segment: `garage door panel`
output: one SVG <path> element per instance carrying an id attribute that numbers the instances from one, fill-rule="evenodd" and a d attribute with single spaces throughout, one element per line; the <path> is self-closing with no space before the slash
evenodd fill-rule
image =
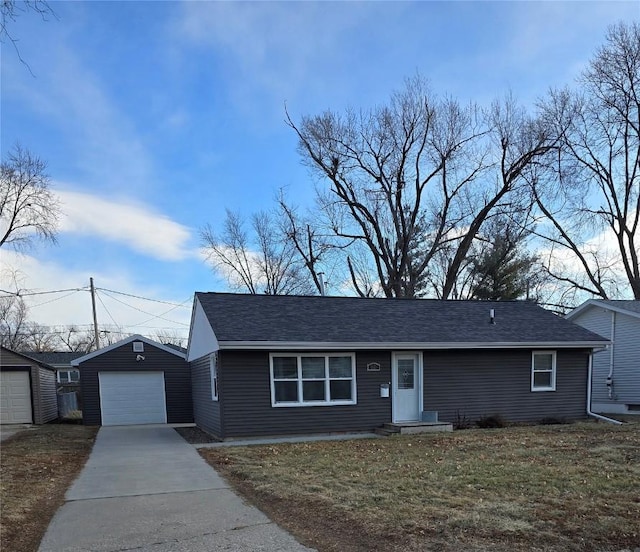
<path id="1" fill-rule="evenodd" d="M 28 371 L 8 371 L 6 372 L 0 372 L 0 422 L 4 424 L 7 423 L 33 423 L 32 413 L 30 379 Z"/>
<path id="2" fill-rule="evenodd" d="M 103 425 L 123 425 L 161 423 L 166 423 L 166 405 L 164 381 L 164 372 L 100 372 L 99 375 L 101 412 Z"/>

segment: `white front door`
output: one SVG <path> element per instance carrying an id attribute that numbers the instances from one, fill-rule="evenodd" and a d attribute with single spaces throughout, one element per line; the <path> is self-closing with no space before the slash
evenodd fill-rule
<path id="1" fill-rule="evenodd" d="M 421 417 L 422 379 L 422 357 L 421 353 L 393 353 L 393 380 L 392 384 L 393 390 L 393 422 L 415 421 L 419 421 Z"/>

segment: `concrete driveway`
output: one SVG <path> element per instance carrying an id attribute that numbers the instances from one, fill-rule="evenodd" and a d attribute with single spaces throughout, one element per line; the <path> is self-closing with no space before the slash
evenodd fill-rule
<path id="1" fill-rule="evenodd" d="M 219 475 L 172 428 L 164 426 L 101 427 L 88 462 L 66 496 L 66 502 L 54 517 L 39 547 L 40 552 L 67 551 L 123 552 L 131 550 L 155 552 L 183 551 L 309 551 L 276 525 L 260 511 L 242 501 Z"/>

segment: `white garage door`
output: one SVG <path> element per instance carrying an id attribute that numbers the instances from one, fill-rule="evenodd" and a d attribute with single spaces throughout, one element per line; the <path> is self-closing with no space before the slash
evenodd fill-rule
<path id="1" fill-rule="evenodd" d="M 166 411 L 164 377 L 164 372 L 100 372 L 99 376 L 102 425 L 126 425 L 139 424 L 166 423 Z"/>
<path id="2" fill-rule="evenodd" d="M 28 371 L 9 371 L 7 372 L 0 372 L 0 420 L 2 424 L 19 423 L 32 423 L 32 414 L 30 380 Z"/>

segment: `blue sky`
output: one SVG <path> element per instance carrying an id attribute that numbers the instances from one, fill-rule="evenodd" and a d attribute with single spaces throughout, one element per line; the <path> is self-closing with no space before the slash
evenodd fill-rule
<path id="1" fill-rule="evenodd" d="M 638 2 L 258 2 L 109 2 L 50 2 L 58 17 L 45 22 L 34 14 L 23 14 L 11 28 L 29 72 L 9 45 L 2 46 L 1 117 L 1 147 L 3 155 L 17 141 L 48 162 L 48 171 L 65 210 L 57 247 L 39 245 L 22 257 L 3 250 L 1 265 L 21 270 L 21 288 L 48 290 L 83 287 L 92 275 L 99 287 L 181 304 L 196 291 L 224 290 L 224 283 L 205 265 L 199 252 L 198 229 L 208 222 L 218 227 L 227 208 L 246 214 L 269 207 L 280 187 L 300 206 L 311 202 L 314 183 L 299 160 L 294 133 L 284 124 L 284 104 L 295 119 L 327 109 L 366 108 L 386 100 L 391 92 L 417 71 L 428 79 L 436 92 L 485 104 L 511 90 L 524 104 L 531 104 L 551 87 L 572 82 L 602 42 L 609 23 L 640 18 Z M 116 322 L 132 332 L 151 333 L 157 328 L 177 328 L 185 334 L 190 310 L 181 306 L 157 319 L 172 306 L 119 296 L 124 305 L 103 292 L 98 315 L 105 324 Z M 31 299 L 31 318 L 47 325 L 90 323 L 90 304 L 86 293 Z"/>

